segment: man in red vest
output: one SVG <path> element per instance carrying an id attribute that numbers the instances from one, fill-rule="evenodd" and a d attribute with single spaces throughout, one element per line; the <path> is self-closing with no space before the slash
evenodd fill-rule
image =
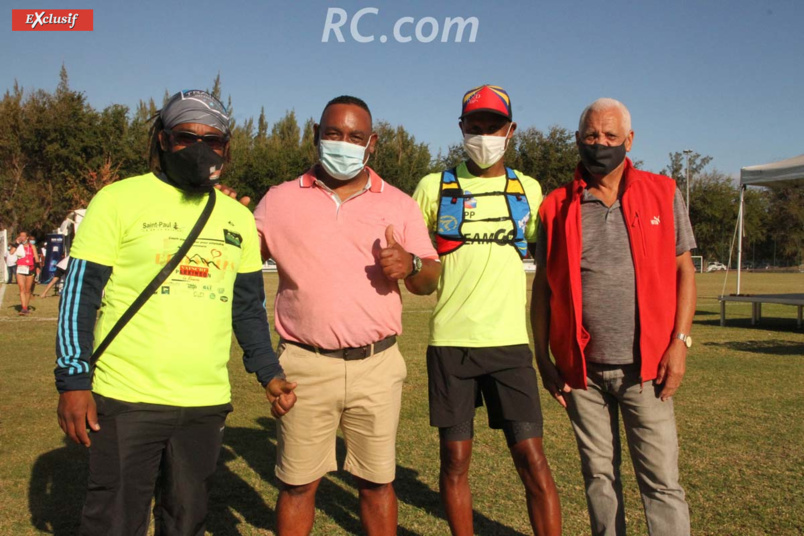
<path id="1" fill-rule="evenodd" d="M 696 297 L 694 270 L 689 251 L 696 246 L 681 194 L 672 179 L 636 169 L 626 156 L 634 140 L 629 111 L 622 103 L 612 99 L 599 99 L 582 112 L 576 139 L 581 162 L 572 181 L 549 194 L 541 205 L 531 317 L 538 365 L 545 388 L 568 411 L 579 449 L 593 534 L 625 535 L 625 518 L 620 469 L 619 413 L 622 417 L 651 535 L 682 535 L 690 533 L 688 506 L 678 478 L 678 445 L 672 399 L 683 378 Z M 550 361 L 548 343 L 556 362 Z"/>

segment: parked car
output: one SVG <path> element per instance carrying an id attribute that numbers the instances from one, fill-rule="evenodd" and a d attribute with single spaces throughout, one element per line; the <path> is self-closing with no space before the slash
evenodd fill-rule
<path id="1" fill-rule="evenodd" d="M 727 270 L 727 267 L 723 264 L 717 261 L 709 263 L 709 264 L 706 270 L 708 272 Z"/>

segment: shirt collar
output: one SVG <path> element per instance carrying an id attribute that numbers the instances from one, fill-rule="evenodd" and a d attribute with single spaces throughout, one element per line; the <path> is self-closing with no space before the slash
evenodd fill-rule
<path id="1" fill-rule="evenodd" d="M 573 193 L 577 196 L 582 197 L 588 185 L 583 177 L 583 164 L 579 162 L 576 167 L 574 174 L 573 187 Z M 622 180 L 625 181 L 625 191 L 634 182 L 640 179 L 639 174 L 631 172 L 634 170 L 632 162 L 630 158 L 626 157 Z"/>
<path id="2" fill-rule="evenodd" d="M 363 191 L 367 190 L 373 193 L 379 193 L 384 192 L 385 182 L 373 169 L 368 166 L 364 167 L 369 172 L 369 177 L 366 186 Z M 325 189 L 330 190 L 325 184 L 316 178 L 315 169 L 315 165 L 299 177 L 299 186 L 302 188 L 310 188 L 316 185 Z"/>

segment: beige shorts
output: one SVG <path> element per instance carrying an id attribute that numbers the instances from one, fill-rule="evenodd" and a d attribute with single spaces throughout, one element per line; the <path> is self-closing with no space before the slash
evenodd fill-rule
<path id="1" fill-rule="evenodd" d="M 396 344 L 384 351 L 362 360 L 347 361 L 318 354 L 292 344 L 282 343 L 279 348 L 280 361 L 288 380 L 299 383 L 296 389 L 297 402 L 290 412 L 278 420 L 276 475 L 282 482 L 292 485 L 303 485 L 321 478 L 328 472 L 337 470 L 336 453 L 336 431 L 341 427 L 347 451 L 343 469 L 360 478 L 378 484 L 393 482 L 395 475 L 395 444 L 401 405 L 402 387 L 407 374 L 405 362 Z"/>

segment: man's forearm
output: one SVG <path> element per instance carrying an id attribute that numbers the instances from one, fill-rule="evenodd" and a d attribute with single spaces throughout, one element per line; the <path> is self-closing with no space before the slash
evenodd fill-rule
<path id="1" fill-rule="evenodd" d="M 697 295 L 697 291 L 695 281 L 695 270 L 689 251 L 677 257 L 677 302 L 676 307 L 675 330 L 673 335 L 680 333 L 689 334 L 691 330 L 696 305 Z"/>
<path id="2" fill-rule="evenodd" d="M 436 290 L 441 272 L 441 265 L 440 261 L 433 259 L 422 259 L 422 268 L 419 273 L 414 276 L 405 279 L 405 283 L 406 287 L 411 293 L 419 295 L 427 295 Z"/>
<path id="3" fill-rule="evenodd" d="M 530 312 L 530 319 L 534 340 L 534 345 L 536 357 L 538 361 L 549 360 L 549 334 L 550 312 L 550 292 L 544 267 L 538 265 L 533 283 Z"/>

